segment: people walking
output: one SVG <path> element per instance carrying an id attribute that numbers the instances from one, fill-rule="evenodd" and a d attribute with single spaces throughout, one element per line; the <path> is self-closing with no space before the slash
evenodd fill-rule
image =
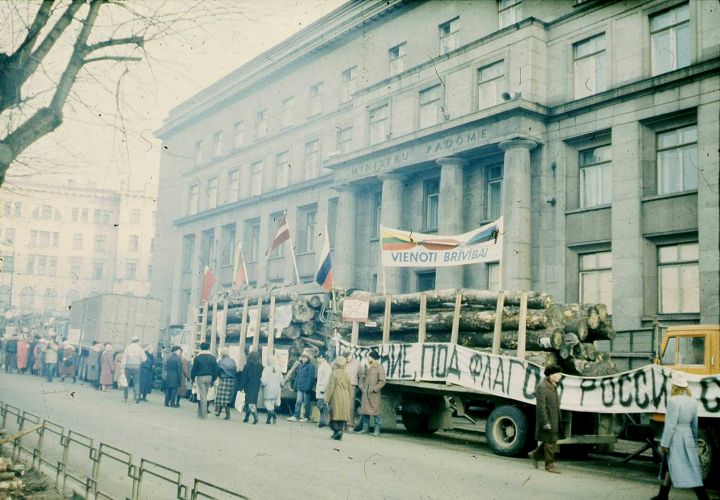
<path id="1" fill-rule="evenodd" d="M 309 355 L 304 351 L 300 357 L 300 365 L 297 370 L 295 378 L 294 388 L 296 392 L 296 402 L 293 415 L 287 419 L 293 421 L 307 422 L 311 417 L 311 401 L 312 395 L 315 385 L 315 367 L 310 361 Z M 301 411 L 304 405 L 304 417 Z"/>
<path id="2" fill-rule="evenodd" d="M 318 427 L 321 428 L 328 425 L 329 407 L 324 398 L 327 389 L 331 374 L 333 370 L 323 355 L 318 358 L 317 378 L 315 390 L 315 395 L 320 417 Z M 348 392 L 350 388 L 348 384 Z"/>
<path id="3" fill-rule="evenodd" d="M 260 353 L 256 351 L 251 351 L 247 357 L 247 362 L 243 371 L 242 380 L 242 388 L 245 394 L 245 415 L 243 422 L 247 423 L 251 415 L 253 418 L 253 424 L 258 424 L 257 401 L 261 384 L 263 368 L 261 361 Z"/>
<path id="4" fill-rule="evenodd" d="M 130 344 L 126 347 L 123 353 L 122 366 L 123 371 L 127 380 L 128 386 L 124 388 L 124 399 L 127 403 L 130 386 L 132 387 L 134 400 L 137 405 L 140 401 L 140 371 L 142 363 L 146 361 L 147 357 L 145 351 L 139 346 L 139 337 L 135 336 L 131 340 Z"/>
<path id="5" fill-rule="evenodd" d="M 338 356 L 334 362 L 334 367 L 330 375 L 324 396 L 325 406 L 331 408 L 332 416 L 330 422 L 331 431 L 333 429 L 332 439 L 341 440 L 343 435 L 343 430 L 351 417 L 350 404 L 351 406 L 350 393 L 351 382 L 349 376 L 345 369 L 347 362 L 343 356 Z"/>
<path id="6" fill-rule="evenodd" d="M 72 378 L 74 383 L 76 381 L 75 348 L 67 340 L 62 347 L 63 356 L 61 365 L 60 366 L 60 371 L 61 381 L 64 381 L 66 377 Z"/>
<path id="7" fill-rule="evenodd" d="M 217 418 L 224 409 L 225 415 L 224 420 L 230 420 L 230 410 L 234 398 L 237 367 L 235 362 L 229 355 L 229 348 L 223 347 L 219 350 L 220 358 L 217 364 L 217 371 L 219 380 L 219 384 L 217 388 L 215 402 L 215 414 Z"/>
<path id="8" fill-rule="evenodd" d="M 144 349 L 146 357 L 145 361 L 141 364 L 140 373 L 140 400 L 147 402 L 147 397 L 152 391 L 154 379 L 154 374 L 155 358 L 153 353 L 153 349 L 151 345 L 147 345 Z"/>
<path id="9" fill-rule="evenodd" d="M 113 385 L 115 368 L 115 364 L 112 349 L 112 345 L 108 343 L 104 347 L 101 358 L 101 363 L 100 386 L 102 391 L 106 391 L 108 387 Z"/>
<path id="10" fill-rule="evenodd" d="M 679 488 L 692 488 L 698 499 L 705 500 L 709 498 L 703 484 L 701 467 L 696 446 L 698 431 L 698 401 L 692 397 L 685 375 L 680 372 L 673 372 L 671 379 L 671 396 L 668 401 L 664 427 L 660 445 L 662 452 L 666 457 L 669 471 L 665 474 L 659 493 L 651 500 L 667 500 L 672 486 Z"/>
<path id="11" fill-rule="evenodd" d="M 268 366 L 263 369 L 261 380 L 261 384 L 263 388 L 264 402 L 267 414 L 266 424 L 275 424 L 277 419 L 275 408 L 279 405 L 284 378 L 280 368 L 276 363 L 274 356 L 268 356 Z"/>
<path id="12" fill-rule="evenodd" d="M 191 373 L 191 379 L 197 385 L 198 407 L 198 417 L 206 420 L 208 411 L 207 402 L 208 391 L 217 378 L 217 363 L 216 359 L 209 350 L 209 343 L 202 343 L 200 347 L 201 351 L 194 357 Z"/>
<path id="13" fill-rule="evenodd" d="M 359 378 L 362 372 L 362 368 L 360 363 L 353 352 L 350 351 L 343 356 L 348 360 L 345 369 L 349 376 L 351 385 L 350 390 L 351 405 L 350 407 L 351 415 L 348 421 L 347 431 L 350 433 L 354 432 L 356 423 L 356 415 L 355 404 L 359 382 Z"/>
<path id="14" fill-rule="evenodd" d="M 528 454 L 535 468 L 538 468 L 538 460 L 544 456 L 545 464 L 545 471 L 553 473 L 559 473 L 554 463 L 554 450 L 559 437 L 560 411 L 560 402 L 556 386 L 562 377 L 560 367 L 556 365 L 550 365 L 545 367 L 544 373 L 545 377 L 537 386 L 535 391 L 536 407 L 536 426 L 535 431 L 536 439 L 539 443 L 536 449 Z"/>
<path id="15" fill-rule="evenodd" d="M 183 372 L 182 359 L 181 361 L 182 349 L 178 346 L 171 347 L 171 353 L 167 358 L 165 365 L 165 392 L 164 407 L 179 407 L 177 400 L 178 390 L 183 382 L 185 375 Z"/>
<path id="16" fill-rule="evenodd" d="M 58 355 L 58 347 L 52 339 L 48 344 L 45 351 L 45 372 L 48 382 L 52 382 L 54 377 L 56 374 Z"/>
<path id="17" fill-rule="evenodd" d="M 368 360 L 368 364 L 365 370 L 362 382 L 362 394 L 360 411 L 362 420 L 362 428 L 360 433 L 369 433 L 369 427 L 370 417 L 374 417 L 374 428 L 373 435 L 377 437 L 381 435 L 381 391 L 386 383 L 386 375 L 383 365 L 379 362 L 380 356 L 378 352 L 373 350 L 369 353 Z"/>

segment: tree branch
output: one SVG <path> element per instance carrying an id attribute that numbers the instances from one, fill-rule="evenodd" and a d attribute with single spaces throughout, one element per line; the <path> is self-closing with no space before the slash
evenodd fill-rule
<path id="1" fill-rule="evenodd" d="M 83 60 L 83 64 L 87 64 L 95 62 L 104 61 L 133 61 L 131 62 L 141 61 L 142 59 L 141 57 L 129 56 L 101 56 L 97 57 L 91 58 L 86 58 Z"/>
<path id="2" fill-rule="evenodd" d="M 17 63 L 22 64 L 25 59 L 32 50 L 42 29 L 47 23 L 50 17 L 53 4 L 55 0 L 44 0 L 37 12 L 24 40 L 17 49 L 10 57 L 11 63 Z"/>
<path id="3" fill-rule="evenodd" d="M 144 47 L 144 38 L 140 36 L 131 36 L 131 37 L 112 39 L 107 40 L 90 45 L 85 48 L 85 54 L 107 47 L 130 44 L 133 44 L 139 47 Z"/>

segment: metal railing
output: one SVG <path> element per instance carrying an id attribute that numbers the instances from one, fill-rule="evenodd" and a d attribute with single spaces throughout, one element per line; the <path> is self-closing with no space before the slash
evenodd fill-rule
<path id="1" fill-rule="evenodd" d="M 13 460 L 26 459 L 32 464 L 32 468 L 49 475 L 51 487 L 64 497 L 76 494 L 88 499 L 109 499 L 122 498 L 133 500 L 156 498 L 171 498 L 179 500 L 212 499 L 248 499 L 248 497 L 209 482 L 195 478 L 192 483 L 192 488 L 185 484 L 181 472 L 161 464 L 142 458 L 138 465 L 131 453 L 105 443 L 96 443 L 92 438 L 59 425 L 9 404 L 0 401 L 0 428 L 5 428 L 9 437 L 34 426 L 39 426 L 36 430 L 11 441 Z"/>

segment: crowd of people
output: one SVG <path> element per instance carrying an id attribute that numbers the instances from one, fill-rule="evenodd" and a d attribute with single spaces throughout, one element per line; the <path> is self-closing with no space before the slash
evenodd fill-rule
<path id="1" fill-rule="evenodd" d="M 330 427 L 333 439 L 341 440 L 344 432 L 370 433 L 371 418 L 374 436 L 379 436 L 381 431 L 380 392 L 385 383 L 385 373 L 378 353 L 373 350 L 365 360 L 359 360 L 350 352 L 343 353 L 330 362 L 322 353 L 314 359 L 310 352 L 302 353 L 298 366 L 286 375 L 272 355 L 263 363 L 259 352 L 252 351 L 237 361 L 231 357 L 227 347 L 220 348 L 217 356 L 209 350 L 209 344 L 204 343 L 192 359 L 188 359 L 180 346 L 172 346 L 164 356 L 162 350 L 156 354 L 152 345 L 141 345 L 138 337 L 133 337 L 126 347 L 119 349 L 109 343 L 93 342 L 89 348 L 79 348 L 65 339 L 22 338 L 15 335 L 1 340 L 0 359 L 7 373 L 29 374 L 46 378 L 49 383 L 59 376 L 61 381 L 84 382 L 100 391 L 121 390 L 126 403 L 131 396 L 136 405 L 147 400 L 157 382 L 164 394 L 164 407 L 179 408 L 181 400 L 186 398 L 197 403 L 198 418 L 207 419 L 212 403 L 216 417 L 223 415 L 225 420 L 230 420 L 232 408 L 242 409 L 243 422 L 259 423 L 258 400 L 262 392 L 262 404 L 266 411 L 266 424 L 276 424 L 283 387 L 290 385 L 297 395 L 291 416 L 287 420 L 294 422 L 307 422 L 312 419 L 313 408 L 317 407 L 319 415 L 318 427 Z M 359 419 L 356 413 L 356 400 L 360 400 Z"/>

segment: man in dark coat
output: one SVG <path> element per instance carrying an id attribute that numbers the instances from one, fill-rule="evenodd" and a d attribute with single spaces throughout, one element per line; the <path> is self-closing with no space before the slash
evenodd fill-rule
<path id="1" fill-rule="evenodd" d="M 178 389 L 181 385 L 184 377 L 182 362 L 181 357 L 182 351 L 179 346 L 172 347 L 170 356 L 167 358 L 165 368 L 166 375 L 165 384 L 165 399 L 164 403 L 165 407 L 179 407 L 179 404 L 176 404 L 177 400 Z"/>
<path id="2" fill-rule="evenodd" d="M 200 347 L 201 351 L 195 356 L 191 370 L 191 380 L 197 385 L 198 405 L 198 417 L 202 419 L 206 419 L 208 410 L 207 399 L 207 395 L 210 388 L 214 383 L 217 377 L 217 361 L 214 355 L 209 351 L 210 343 L 202 343 Z"/>
<path id="3" fill-rule="evenodd" d="M 261 380 L 263 369 L 260 355 L 257 351 L 253 351 L 248 354 L 246 366 L 242 374 L 242 381 L 241 386 L 245 394 L 245 401 L 246 413 L 243 422 L 248 422 L 250 415 L 253 415 L 253 424 L 257 424 L 258 420 L 257 409 L 257 401 L 259 392 L 261 385 Z"/>
<path id="4" fill-rule="evenodd" d="M 287 419 L 293 421 L 307 422 L 311 417 L 311 400 L 315 385 L 316 372 L 314 365 L 310 362 L 309 355 L 304 351 L 300 357 L 300 364 L 295 377 L 296 402 L 293 415 Z M 305 416 L 301 418 L 301 410 L 304 404 L 305 410 Z"/>
<path id="5" fill-rule="evenodd" d="M 146 355 L 146 360 L 141 364 L 140 371 L 140 399 L 147 402 L 147 396 L 151 393 L 154 381 L 154 371 L 155 359 L 152 346 L 149 345 L 144 348 Z"/>
<path id="6" fill-rule="evenodd" d="M 544 371 L 545 377 L 538 385 L 535 391 L 536 405 L 536 439 L 539 443 L 538 447 L 527 455 L 532 461 L 534 467 L 538 469 L 538 459 L 544 455 L 545 463 L 545 471 L 553 473 L 559 473 L 554 464 L 554 450 L 559 437 L 560 411 L 560 403 L 557 389 L 557 385 L 562 377 L 560 367 L 556 365 L 548 365 Z"/>

